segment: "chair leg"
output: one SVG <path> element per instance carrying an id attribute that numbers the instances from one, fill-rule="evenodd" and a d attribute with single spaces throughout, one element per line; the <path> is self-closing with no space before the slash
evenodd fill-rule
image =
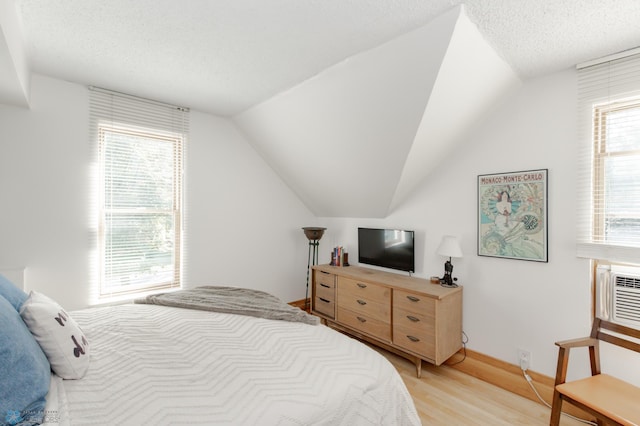
<path id="1" fill-rule="evenodd" d="M 554 389 L 552 404 L 552 407 L 549 426 L 558 426 L 560 421 L 562 406 L 562 400 L 559 392 Z"/>

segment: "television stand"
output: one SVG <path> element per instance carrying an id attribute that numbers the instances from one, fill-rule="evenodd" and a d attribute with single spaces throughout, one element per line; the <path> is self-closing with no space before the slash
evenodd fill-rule
<path id="1" fill-rule="evenodd" d="M 448 288 L 432 284 L 429 280 L 356 266 L 345 268 L 326 265 L 312 266 L 312 287 L 311 312 L 320 317 L 327 326 L 393 352 L 414 362 L 417 377 L 421 376 L 422 360 L 439 366 L 462 347 L 462 287 Z"/>

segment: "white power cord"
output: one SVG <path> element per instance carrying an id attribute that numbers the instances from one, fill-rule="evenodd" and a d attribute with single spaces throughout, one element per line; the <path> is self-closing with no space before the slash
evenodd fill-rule
<path id="1" fill-rule="evenodd" d="M 522 369 L 523 375 L 526 380 L 531 388 L 542 403 L 550 409 L 552 408 L 550 404 L 545 401 L 540 395 L 534 385 L 531 377 L 527 373 L 525 369 Z M 598 426 L 594 422 L 576 417 L 562 411 L 561 414 L 578 421 L 589 425 Z"/>

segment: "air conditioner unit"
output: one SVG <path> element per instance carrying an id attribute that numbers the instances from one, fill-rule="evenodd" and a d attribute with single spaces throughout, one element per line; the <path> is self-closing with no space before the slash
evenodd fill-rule
<path id="1" fill-rule="evenodd" d="M 596 316 L 603 319 L 640 329 L 640 267 L 632 267 L 613 265 L 602 265 L 597 267 L 596 274 Z"/>

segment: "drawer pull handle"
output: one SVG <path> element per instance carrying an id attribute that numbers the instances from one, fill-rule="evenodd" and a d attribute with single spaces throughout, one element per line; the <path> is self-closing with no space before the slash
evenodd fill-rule
<path id="1" fill-rule="evenodd" d="M 420 320 L 419 318 L 409 315 L 407 315 L 407 317 L 410 321 L 415 322 L 419 322 Z"/>
<path id="2" fill-rule="evenodd" d="M 365 323 L 367 321 L 366 319 L 359 316 L 357 316 L 357 318 L 361 323 Z"/>
<path id="3" fill-rule="evenodd" d="M 357 301 L 358 304 L 363 305 L 363 306 L 367 304 L 367 302 L 359 299 Z"/>
<path id="4" fill-rule="evenodd" d="M 321 287 L 327 288 L 331 288 L 330 286 L 322 283 L 321 284 L 320 283 Z"/>
<path id="5" fill-rule="evenodd" d="M 320 273 L 329 275 L 331 273 L 324 271 L 319 271 Z"/>
<path id="6" fill-rule="evenodd" d="M 406 296 L 407 298 L 408 299 L 413 302 L 417 302 L 421 300 L 420 299 L 414 296 Z"/>
<path id="7" fill-rule="evenodd" d="M 320 301 L 327 303 L 331 303 L 330 300 L 325 299 L 323 298 L 319 298 Z"/>
<path id="8" fill-rule="evenodd" d="M 359 288 L 363 288 L 363 289 L 367 287 L 367 285 L 362 283 L 357 283 L 357 285 Z"/>
<path id="9" fill-rule="evenodd" d="M 419 338 L 409 335 L 407 335 L 407 338 L 413 342 L 419 342 L 420 340 Z"/>

